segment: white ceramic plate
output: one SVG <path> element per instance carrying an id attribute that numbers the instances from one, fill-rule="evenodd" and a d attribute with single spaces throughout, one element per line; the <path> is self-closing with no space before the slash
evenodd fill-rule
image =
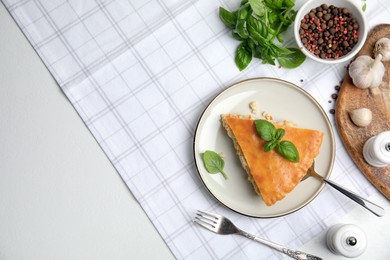
<path id="1" fill-rule="evenodd" d="M 220 120 L 220 115 L 229 113 L 246 115 L 250 114 L 249 102 L 257 101 L 259 113 L 266 111 L 276 119 L 285 119 L 296 123 L 299 127 L 320 130 L 325 133 L 319 156 L 316 159 L 315 169 L 321 175 L 329 178 L 333 166 L 335 151 L 335 144 L 333 130 L 328 118 L 319 104 L 305 91 L 291 83 L 277 79 L 269 78 L 254 78 L 237 83 L 228 88 L 213 99 L 204 112 L 199 120 L 194 139 L 194 153 L 195 161 L 200 177 L 208 191 L 221 203 L 232 210 L 247 216 L 265 218 L 282 216 L 293 212 L 305 206 L 319 194 L 324 185 L 314 177 L 310 177 L 303 181 L 290 193 L 282 200 L 271 206 L 266 206 L 260 196 L 256 194 L 250 182 L 235 153 L 232 142 L 221 125 Z M 224 169 L 229 177 L 226 181 L 221 174 L 209 174 L 204 167 L 201 156 L 207 149 L 224 154 L 225 165 Z"/>

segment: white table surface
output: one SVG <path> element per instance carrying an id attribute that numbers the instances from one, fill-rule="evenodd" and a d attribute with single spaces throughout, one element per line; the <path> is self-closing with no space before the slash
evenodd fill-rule
<path id="1" fill-rule="evenodd" d="M 1 3 L 0 5 L 0 191 L 0 259 L 175 259 L 170 251 L 102 151 L 35 52 Z M 389 259 L 390 251 L 386 242 L 390 239 L 390 212 L 384 218 L 377 218 L 358 206 L 339 222 L 360 224 L 370 238 L 368 250 L 359 259 Z M 324 244 L 325 232 L 301 248 L 322 256 L 326 259 L 347 259 L 331 254 Z M 390 202 L 378 193 L 371 198 L 390 211 Z"/>
<path id="2" fill-rule="evenodd" d="M 35 52 L 1 3 L 0 4 L 0 177 L 0 259 L 165 259 L 175 259 L 170 251 L 109 161 Z"/>

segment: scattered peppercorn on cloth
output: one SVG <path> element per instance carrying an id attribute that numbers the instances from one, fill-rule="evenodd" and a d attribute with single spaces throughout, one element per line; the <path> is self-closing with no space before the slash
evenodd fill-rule
<path id="1" fill-rule="evenodd" d="M 192 154 L 193 136 L 199 116 L 214 96 L 235 82 L 252 77 L 272 77 L 290 81 L 310 93 L 326 111 L 335 129 L 333 115 L 329 112 L 334 106 L 334 101 L 331 97 L 345 75 L 347 63 L 336 65 L 323 65 L 308 59 L 298 68 L 289 70 L 275 66 L 261 64 L 261 60 L 253 61 L 242 73 L 237 69 L 234 58 L 238 43 L 218 17 L 218 7 L 222 6 L 229 10 L 236 10 L 240 1 L 211 1 L 207 0 L 191 1 L 167 0 L 130 1 L 96 0 L 77 1 L 53 0 L 3 0 L 4 4 L 102 148 L 171 250 L 178 259 L 283 259 L 280 253 L 237 236 L 218 236 L 194 224 L 193 219 L 197 209 L 217 212 L 228 217 L 244 229 L 270 240 L 294 248 L 301 246 L 344 215 L 356 204 L 337 192 L 327 187 L 307 206 L 287 216 L 269 219 L 250 218 L 231 211 L 219 204 L 207 191 L 198 177 Z M 365 197 L 377 192 L 352 162 L 336 133 L 336 156 L 331 179 Z M 370 27 L 388 21 L 390 10 L 384 1 L 369 1 L 365 13 Z M 291 25 L 284 35 L 286 46 L 295 46 Z M 304 1 L 297 1 L 295 9 L 299 8 Z"/>

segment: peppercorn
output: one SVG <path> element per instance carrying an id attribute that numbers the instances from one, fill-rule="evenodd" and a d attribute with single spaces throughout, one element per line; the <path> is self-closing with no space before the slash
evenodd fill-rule
<path id="1" fill-rule="evenodd" d="M 328 12 L 324 17 L 325 22 L 326 21 L 329 21 L 331 17 L 331 16 Z"/>

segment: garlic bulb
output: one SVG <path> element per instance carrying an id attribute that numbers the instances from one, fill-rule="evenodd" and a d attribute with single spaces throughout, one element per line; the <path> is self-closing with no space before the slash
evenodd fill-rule
<path id="1" fill-rule="evenodd" d="M 372 113 L 370 109 L 366 108 L 361 108 L 350 111 L 349 114 L 351 119 L 354 124 L 360 127 L 365 127 L 369 125 L 371 123 L 372 119 Z"/>
<path id="2" fill-rule="evenodd" d="M 389 61 L 390 59 L 390 39 L 388 38 L 382 38 L 378 40 L 375 45 L 374 50 L 375 57 L 380 54 L 382 55 L 382 61 Z"/>
<path id="3" fill-rule="evenodd" d="M 370 56 L 364 55 L 359 56 L 356 60 L 351 63 L 349 67 L 349 74 L 351 77 L 354 85 L 360 88 L 379 87 L 382 81 L 384 75 L 385 69 L 384 65 L 381 61 L 382 55 L 378 54 L 374 60 Z"/>

